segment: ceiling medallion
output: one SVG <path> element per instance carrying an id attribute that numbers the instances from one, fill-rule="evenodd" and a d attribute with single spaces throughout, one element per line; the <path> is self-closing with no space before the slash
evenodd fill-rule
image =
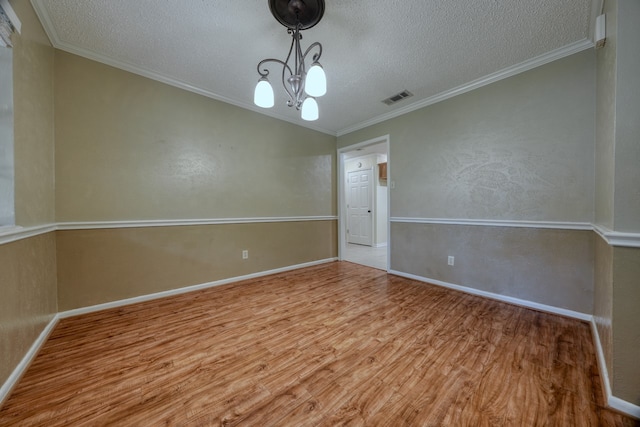
<path id="1" fill-rule="evenodd" d="M 317 120 L 319 116 L 317 103 L 315 98 L 322 96 L 326 93 L 326 77 L 323 69 L 319 62 L 322 52 L 322 45 L 318 42 L 313 42 L 303 53 L 300 43 L 302 36 L 300 32 L 316 25 L 323 17 L 325 5 L 323 0 L 269 0 L 270 11 L 277 21 L 287 28 L 287 33 L 292 36 L 291 45 L 285 61 L 272 58 L 261 60 L 257 67 L 260 77 L 254 93 L 254 102 L 258 107 L 269 108 L 274 105 L 274 96 L 273 89 L 268 79 L 269 71 L 265 66 L 269 62 L 282 65 L 282 85 L 288 96 L 287 105 L 301 111 L 301 117 L 305 120 Z M 313 52 L 309 68 L 307 63 L 308 56 Z"/>

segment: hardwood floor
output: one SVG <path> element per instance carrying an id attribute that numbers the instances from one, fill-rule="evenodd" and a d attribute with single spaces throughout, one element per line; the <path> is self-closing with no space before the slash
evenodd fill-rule
<path id="1" fill-rule="evenodd" d="M 317 425 L 420 426 L 633 426 L 635 421 L 605 409 L 589 326 L 582 322 L 501 303 L 386 274 L 379 270 L 342 261 L 62 320 L 0 411 L 0 425 L 47 426 L 94 425 L 145 426 L 171 425 L 180 426 L 239 425 L 256 426 L 313 426 Z"/>

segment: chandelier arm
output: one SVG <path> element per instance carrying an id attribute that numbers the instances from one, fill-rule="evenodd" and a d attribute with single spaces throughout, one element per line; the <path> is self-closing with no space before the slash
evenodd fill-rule
<path id="1" fill-rule="evenodd" d="M 278 59 L 272 58 L 268 58 L 263 60 L 258 63 L 257 70 L 260 76 L 262 77 L 266 77 L 268 76 L 270 72 L 267 68 L 263 68 L 263 70 L 259 69 L 263 66 L 263 64 L 270 62 L 274 62 L 280 64 L 285 68 L 289 70 L 289 72 L 291 72 L 290 68 L 287 63 L 284 62 Z"/>
<path id="2" fill-rule="evenodd" d="M 313 62 L 317 62 L 320 58 L 322 54 L 322 47 L 321 43 L 317 42 L 314 42 L 308 47 L 304 53 L 304 55 L 302 55 L 303 61 L 306 60 L 307 55 L 308 55 L 313 48 L 316 47 L 318 48 L 318 52 L 314 54 L 312 58 Z"/>
<path id="3" fill-rule="evenodd" d="M 268 58 L 259 62 L 257 68 L 258 74 L 263 78 L 267 78 L 270 72 L 266 67 L 261 70 L 262 65 L 267 63 L 272 62 L 282 65 L 283 69 L 283 83 L 284 81 L 285 70 L 288 70 L 291 74 L 291 69 L 287 63 L 281 60 L 273 58 Z M 294 97 L 291 92 L 286 85 L 283 84 L 283 88 L 289 97 L 291 99 L 287 102 L 288 106 L 292 106 Z"/>
<path id="4" fill-rule="evenodd" d="M 290 48 L 286 57 L 285 61 L 273 58 L 264 59 L 258 63 L 257 70 L 262 80 L 266 80 L 270 72 L 266 64 L 271 62 L 282 66 L 281 79 L 283 88 L 290 98 L 287 102 L 288 107 L 295 106 L 297 110 L 302 110 L 302 116 L 304 120 L 316 120 L 318 115 L 315 99 L 307 94 L 305 88 L 307 68 L 316 64 L 322 54 L 322 45 L 318 42 L 313 43 L 303 52 L 301 44 L 302 36 L 301 31 L 314 26 L 320 19 L 324 11 L 324 0 L 309 0 L 312 4 L 308 10 L 304 0 L 269 0 L 270 9 L 275 18 L 287 28 L 287 32 L 292 38 Z M 290 16 L 281 16 L 284 12 L 280 9 L 284 3 Z M 313 53 L 311 65 L 307 63 L 307 58 Z M 314 102 L 307 107 L 301 108 L 309 100 Z M 263 106 L 257 101 L 256 105 Z"/>

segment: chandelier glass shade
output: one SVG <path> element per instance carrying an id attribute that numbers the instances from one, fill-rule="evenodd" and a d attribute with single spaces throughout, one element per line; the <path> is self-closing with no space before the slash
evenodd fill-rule
<path id="1" fill-rule="evenodd" d="M 270 9 L 275 18 L 282 24 L 287 27 L 287 31 L 292 37 L 291 45 L 285 61 L 269 58 L 260 61 L 257 67 L 260 78 L 254 92 L 254 103 L 258 106 L 264 108 L 271 108 L 274 104 L 274 92 L 268 77 L 270 72 L 266 64 L 275 64 L 282 67 L 281 76 L 282 85 L 288 96 L 287 105 L 301 111 L 302 119 L 312 121 L 319 118 L 318 104 L 315 98 L 323 96 L 326 92 L 326 76 L 319 61 L 322 54 L 322 45 L 318 42 L 314 42 L 303 52 L 301 45 L 302 36 L 301 31 L 315 25 L 321 18 L 324 11 L 324 0 L 269 0 Z"/>

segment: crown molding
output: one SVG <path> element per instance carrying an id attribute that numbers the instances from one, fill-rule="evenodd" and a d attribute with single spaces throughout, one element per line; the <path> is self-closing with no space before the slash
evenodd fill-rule
<path id="1" fill-rule="evenodd" d="M 336 136 L 340 137 L 353 132 L 417 110 L 487 85 L 521 73 L 582 51 L 594 47 L 592 40 L 584 39 L 565 46 L 496 72 L 435 95 L 404 107 L 338 131 Z"/>
<path id="2" fill-rule="evenodd" d="M 314 125 L 309 122 L 302 123 L 298 120 L 261 108 L 249 103 L 240 102 L 199 87 L 189 84 L 179 79 L 169 76 L 104 55 L 91 50 L 77 47 L 64 41 L 59 37 L 46 8 L 41 0 L 31 0 L 32 5 L 51 43 L 54 48 L 98 62 L 175 87 L 247 110 L 326 134 L 336 137 L 336 132 Z"/>
<path id="3" fill-rule="evenodd" d="M 197 87 L 175 78 L 119 60 L 102 55 L 90 50 L 79 48 L 64 42 L 57 44 L 53 43 L 55 48 L 120 69 L 156 81 L 206 97 L 247 110 L 300 126 L 332 136 L 336 137 L 336 132 L 306 123 L 302 123 L 296 119 L 277 114 L 271 110 L 264 109 L 251 104 L 237 101 L 202 88 Z"/>
<path id="4" fill-rule="evenodd" d="M 591 9 L 588 35 L 589 33 L 589 38 L 593 44 L 595 37 L 595 33 L 596 21 L 597 17 L 601 14 L 604 7 L 604 0 L 591 0 Z"/>
<path id="5" fill-rule="evenodd" d="M 241 102 L 192 85 L 176 78 L 166 75 L 107 56 L 88 49 L 79 48 L 64 41 L 59 37 L 46 8 L 42 0 L 31 0 L 32 5 L 46 32 L 53 46 L 58 49 L 145 77 L 163 83 L 247 110 L 336 137 L 342 136 L 367 127 L 414 111 L 520 73 L 593 47 L 593 42 L 589 39 L 584 39 L 488 75 L 390 112 L 337 131 L 331 130 L 276 113 L 270 110 L 266 110 L 249 103 Z M 594 4 L 591 9 L 595 10 L 598 0 L 592 0 Z"/>

